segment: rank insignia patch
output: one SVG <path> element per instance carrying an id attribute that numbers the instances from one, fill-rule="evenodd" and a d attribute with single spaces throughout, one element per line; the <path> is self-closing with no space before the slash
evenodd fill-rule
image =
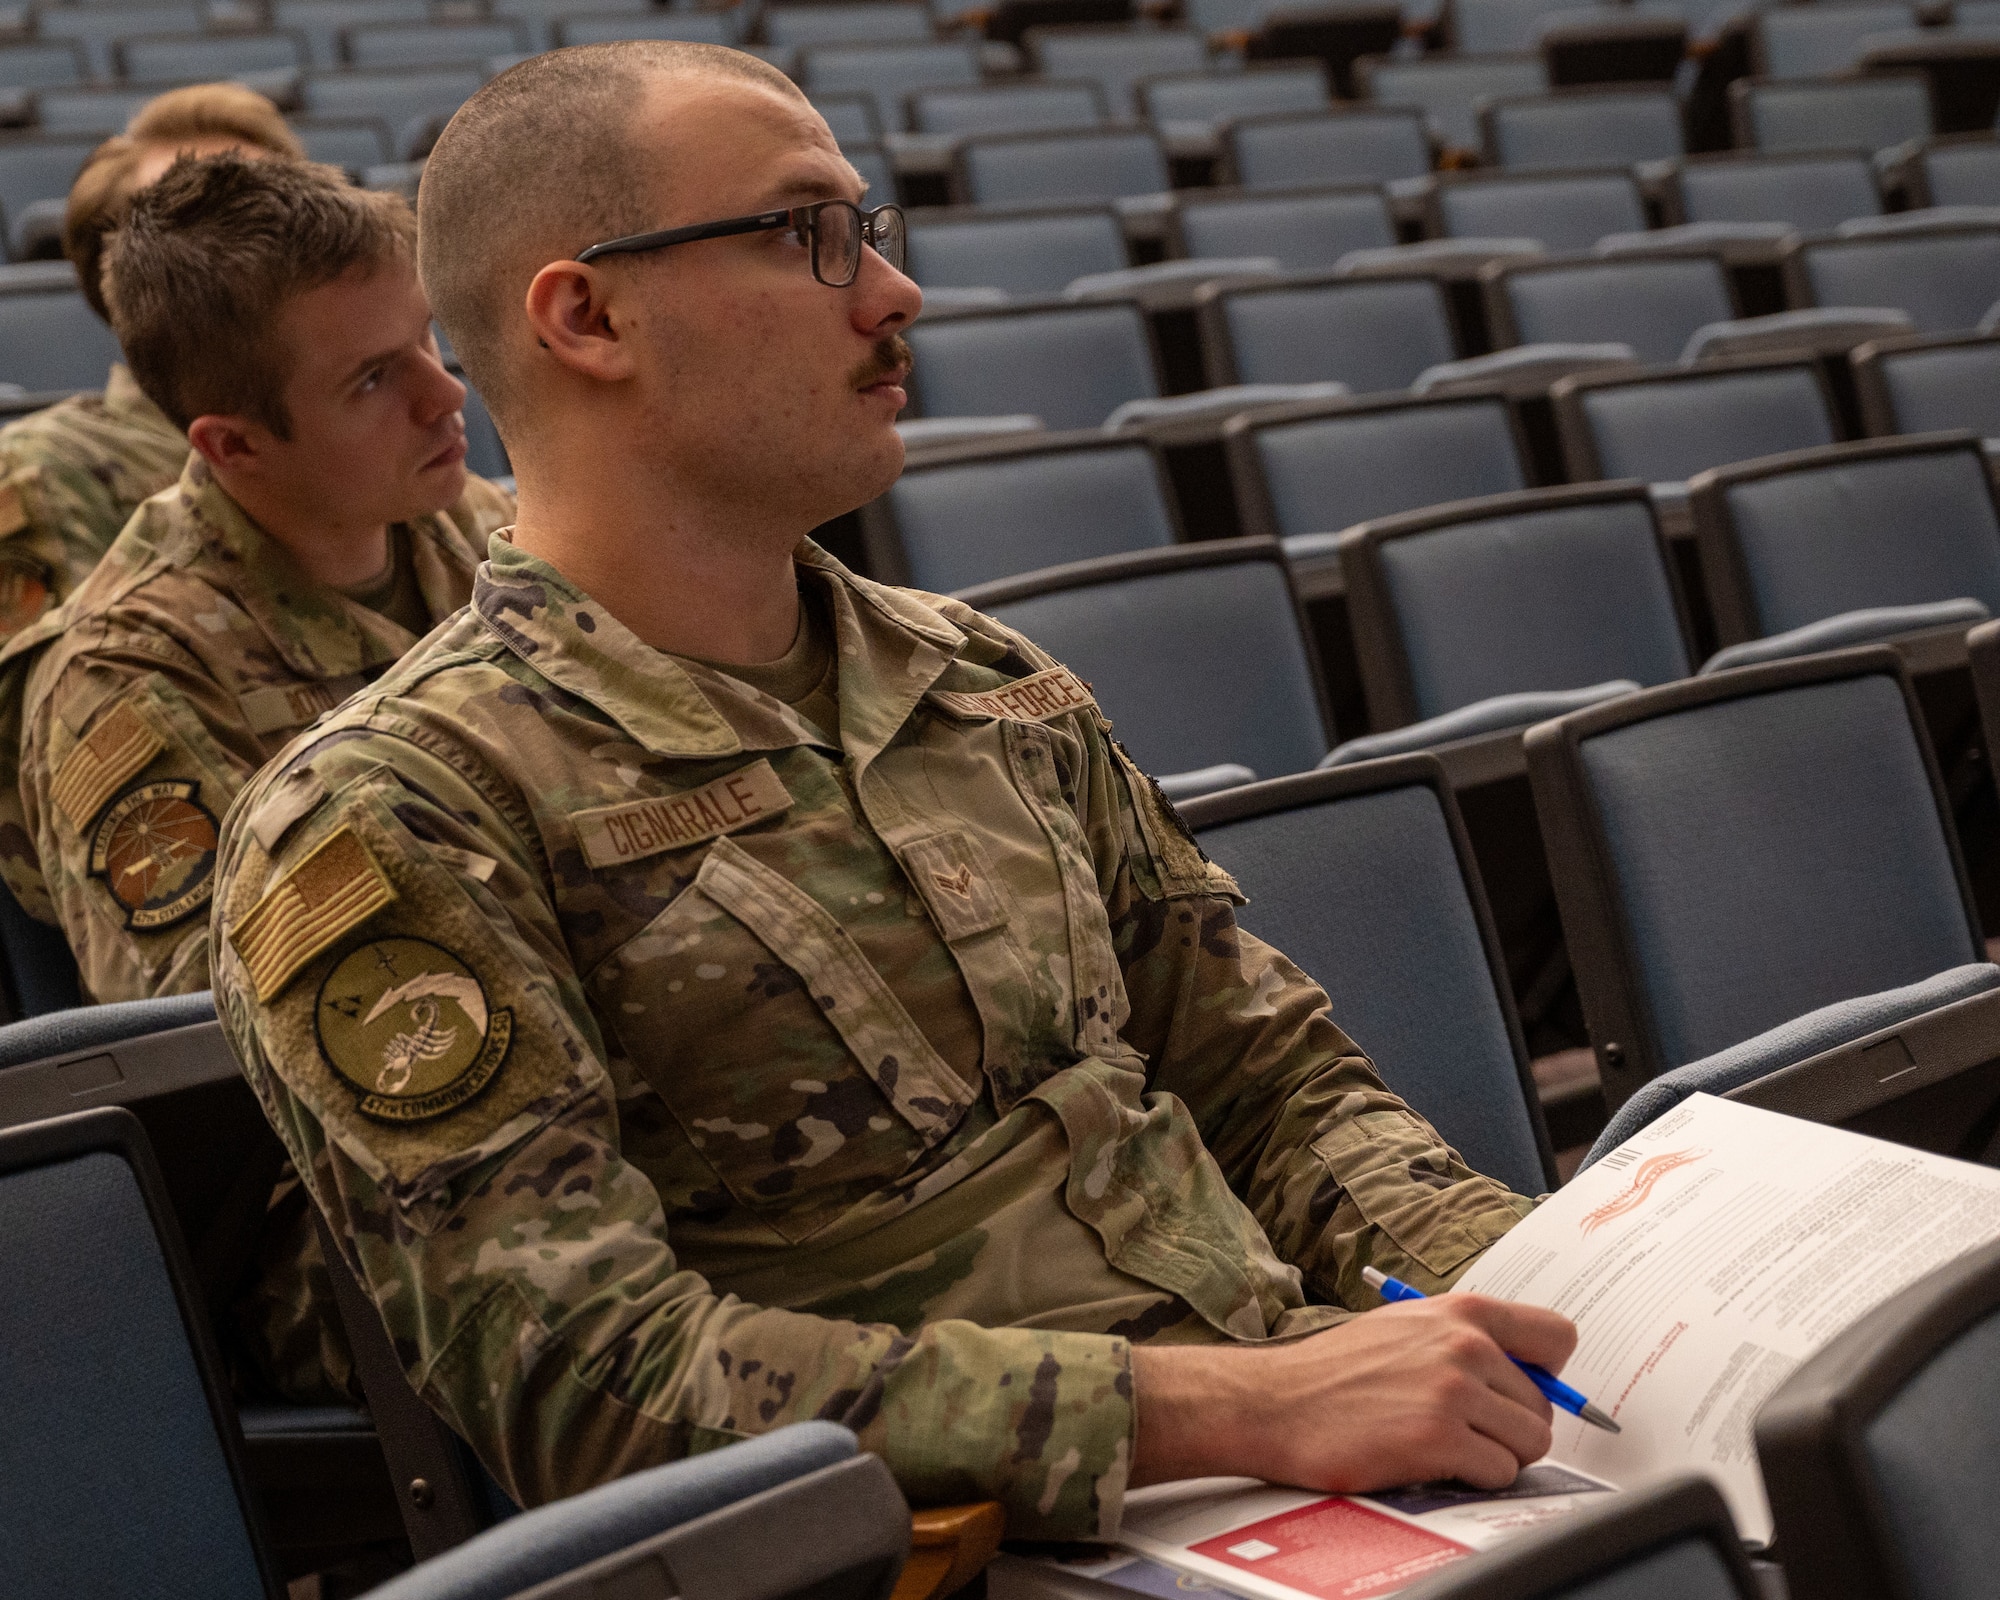
<path id="1" fill-rule="evenodd" d="M 125 915 L 126 927 L 139 930 L 166 928 L 202 910 L 212 898 L 218 839 L 217 820 L 200 802 L 198 783 L 176 780 L 137 784 L 117 797 L 99 820 L 91 839 L 89 873 L 102 880 Z"/>
<path id="2" fill-rule="evenodd" d="M 364 943 L 338 961 L 320 988 L 314 1014 L 321 1052 L 340 1077 L 361 1093 L 359 1112 L 378 1121 L 412 1123 L 442 1116 L 469 1102 L 489 1084 L 508 1054 L 514 1017 L 508 1008 L 491 1009 L 483 985 L 456 955 L 429 940 L 393 936 Z"/>

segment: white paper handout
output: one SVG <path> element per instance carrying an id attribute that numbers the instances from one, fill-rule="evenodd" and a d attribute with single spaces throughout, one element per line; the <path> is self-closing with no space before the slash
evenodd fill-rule
<path id="1" fill-rule="evenodd" d="M 1870 1309 L 1934 1268 L 2000 1235 L 2000 1172 L 1705 1095 L 1695 1095 L 1561 1189 L 1482 1257 L 1456 1288 L 1554 1308 L 1577 1323 L 1580 1344 L 1560 1375 L 1621 1423 L 1615 1437 L 1558 1412 L 1551 1457 L 1630 1489 L 1687 1469 L 1708 1473 L 1722 1489 L 1745 1539 L 1768 1542 L 1772 1523 L 1756 1461 L 1753 1428 L 1758 1407 L 1795 1367 Z"/>

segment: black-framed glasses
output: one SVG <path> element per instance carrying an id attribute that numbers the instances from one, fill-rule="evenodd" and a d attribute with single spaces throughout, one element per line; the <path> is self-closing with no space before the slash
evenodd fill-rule
<path id="1" fill-rule="evenodd" d="M 593 245 L 574 258 L 584 264 L 610 254 L 650 251 L 682 243 L 790 228 L 809 246 L 813 276 L 823 285 L 839 288 L 850 286 L 858 274 L 864 245 L 872 248 L 899 272 L 905 265 L 907 232 L 902 208 L 888 203 L 867 212 L 845 200 L 828 200 L 759 214 L 624 237 Z"/>

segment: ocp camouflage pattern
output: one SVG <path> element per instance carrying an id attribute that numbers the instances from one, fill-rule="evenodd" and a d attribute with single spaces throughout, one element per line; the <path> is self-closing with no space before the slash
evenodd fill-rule
<path id="1" fill-rule="evenodd" d="M 998 1497 L 1015 1537 L 1103 1537 L 1118 1525 L 1133 1436 L 1132 1341 L 1291 1338 L 1374 1302 L 1359 1274 L 1371 1262 L 1427 1288 L 1444 1288 L 1530 1204 L 1471 1171 L 1381 1083 L 1304 974 L 1235 924 L 1236 891 L 1116 749 L 1094 704 L 1034 645 L 956 602 L 862 581 L 807 543 L 799 576 L 824 596 L 839 648 L 840 749 L 783 705 L 724 673 L 648 649 L 600 606 L 498 536 L 468 610 L 257 775 L 225 823 L 211 950 L 219 1010 L 252 1084 L 377 1305 L 413 1382 L 524 1505 L 806 1417 L 847 1423 L 919 1505 Z"/>

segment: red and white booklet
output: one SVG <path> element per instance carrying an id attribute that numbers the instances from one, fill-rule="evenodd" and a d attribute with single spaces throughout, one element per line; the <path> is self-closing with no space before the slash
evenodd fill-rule
<path id="1" fill-rule="evenodd" d="M 1767 1542 L 1772 1526 L 1754 1451 L 1754 1422 L 1761 1403 L 1803 1359 L 1917 1277 L 2000 1236 L 2000 1172 L 1701 1094 L 1669 1112 L 1564 1187 L 1481 1257 L 1457 1287 L 1561 1310 L 1578 1325 L 1579 1347 L 1561 1375 L 1621 1423 L 1615 1437 L 1558 1413 L 1552 1453 L 1499 1496 L 1440 1484 L 1364 1496 L 1327 1496 L 1238 1478 L 1150 1486 L 1128 1495 L 1118 1552 L 1075 1563 L 1010 1558 L 989 1577 L 990 1600 L 1120 1600 L 1117 1590 L 1180 1600 L 1205 1587 L 1255 1600 L 1371 1600 L 1618 1487 L 1637 1488 L 1677 1472 L 1703 1472 L 1720 1488 L 1746 1541 Z"/>

